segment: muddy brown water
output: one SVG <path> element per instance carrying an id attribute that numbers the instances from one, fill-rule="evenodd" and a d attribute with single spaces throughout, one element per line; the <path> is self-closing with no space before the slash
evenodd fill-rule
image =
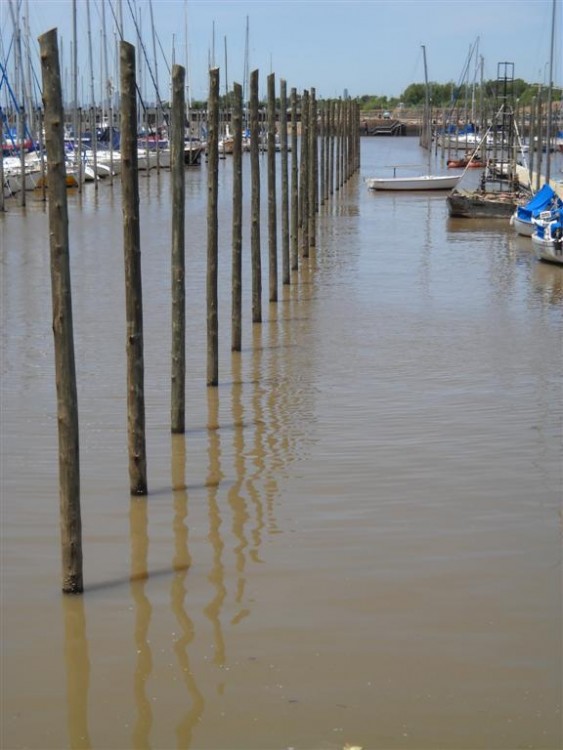
<path id="1" fill-rule="evenodd" d="M 450 221 L 444 195 L 371 194 L 362 181 L 382 164 L 423 162 L 415 138 L 364 140 L 361 171 L 319 215 L 317 249 L 275 306 L 264 301 L 264 323 L 253 328 L 250 321 L 249 224 L 246 217 L 243 352 L 230 353 L 230 160 L 220 163 L 220 388 L 205 387 L 205 166 L 187 171 L 187 433 L 170 436 L 170 189 L 168 173 L 141 178 L 148 498 L 132 500 L 128 493 L 124 289 L 119 182 L 69 196 L 74 319 L 79 404 L 85 596 L 60 595 L 56 410 L 51 326 L 48 227 L 44 207 L 31 199 L 25 212 L 12 203 L 0 221 L 2 285 L 2 664 L 2 748 L 340 749 L 347 743 L 368 749 L 465 750 L 561 749 L 562 645 L 561 506 L 563 269 L 535 262 L 529 241 L 515 236 L 505 222 Z M 267 273 L 267 224 L 264 219 L 262 243 Z"/>

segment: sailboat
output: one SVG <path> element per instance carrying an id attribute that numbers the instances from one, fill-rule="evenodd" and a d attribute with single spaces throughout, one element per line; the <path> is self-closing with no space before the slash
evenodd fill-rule
<path id="1" fill-rule="evenodd" d="M 513 103 L 514 97 L 514 64 L 510 62 L 498 63 L 496 84 L 497 112 L 484 138 L 488 137 L 489 131 L 493 129 L 492 158 L 482 173 L 479 187 L 474 190 L 455 189 L 447 196 L 448 212 L 451 217 L 474 218 L 510 218 L 518 206 L 530 199 L 530 192 L 521 181 L 516 160 L 515 138 L 516 132 Z"/>
<path id="2" fill-rule="evenodd" d="M 535 227 L 531 237 L 535 253 L 538 260 L 563 265 L 563 211 L 561 198 L 558 194 L 556 207 L 539 214 L 539 218 L 533 220 Z M 554 41 L 556 12 L 556 0 L 552 1 L 552 17 L 548 103 L 547 134 L 546 141 L 548 145 L 547 153 L 546 174 L 545 178 L 548 186 L 551 182 L 550 147 L 552 135 L 552 104 L 553 82 Z"/>
<path id="3" fill-rule="evenodd" d="M 458 174 L 437 175 L 429 174 L 414 176 L 397 176 L 397 169 L 401 166 L 396 164 L 393 168 L 393 177 L 374 177 L 366 179 L 366 184 L 369 189 L 376 190 L 410 191 L 450 190 L 456 187 L 462 176 Z M 422 44 L 425 80 L 425 109 L 422 135 L 425 140 L 424 144 L 428 151 L 429 161 L 428 166 L 430 171 L 432 132 L 429 89 L 425 46 Z"/>
<path id="4" fill-rule="evenodd" d="M 510 223 L 518 235 L 531 237 L 536 229 L 536 221 L 543 213 L 544 219 L 546 214 L 559 210 L 563 207 L 563 202 L 557 194 L 549 184 L 545 183 L 539 191 L 524 205 L 518 206 L 510 219 Z"/>

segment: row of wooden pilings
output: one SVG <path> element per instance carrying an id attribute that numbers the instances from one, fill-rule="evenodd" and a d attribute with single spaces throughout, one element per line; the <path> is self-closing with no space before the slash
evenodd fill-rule
<path id="1" fill-rule="evenodd" d="M 59 435 L 59 479 L 63 593 L 82 593 L 83 586 L 77 393 L 74 354 L 61 84 L 56 29 L 40 36 L 47 159 L 54 345 Z M 316 217 L 320 209 L 359 168 L 359 110 L 352 100 L 318 102 L 313 88 L 301 96 L 301 135 L 299 144 L 296 125 L 298 101 L 296 89 L 291 90 L 289 103 L 285 80 L 280 83 L 280 102 L 281 276 L 283 285 L 297 281 L 299 265 L 316 244 Z M 127 42 L 120 42 L 122 199 L 126 296 L 126 322 L 128 445 L 130 489 L 132 495 L 148 494 L 145 430 L 144 371 L 139 194 L 137 160 L 137 93 L 135 77 L 135 48 Z M 172 291 L 171 432 L 185 432 L 186 331 L 185 326 L 185 167 L 184 162 L 185 68 L 174 64 L 172 72 L 171 153 L 172 213 Z M 207 386 L 216 387 L 219 381 L 218 256 L 219 68 L 209 71 L 207 250 Z M 242 153 L 243 117 L 242 86 L 234 84 L 232 127 L 234 137 L 232 203 L 232 297 L 231 350 L 242 350 Z M 257 69 L 250 75 L 250 120 L 251 220 L 250 230 L 252 323 L 262 322 L 262 260 L 260 216 L 260 130 L 258 89 L 259 75 Z M 275 75 L 267 78 L 268 298 L 271 303 L 278 301 L 278 204 L 276 192 L 276 118 Z M 288 109 L 291 113 L 291 140 L 289 144 Z"/>

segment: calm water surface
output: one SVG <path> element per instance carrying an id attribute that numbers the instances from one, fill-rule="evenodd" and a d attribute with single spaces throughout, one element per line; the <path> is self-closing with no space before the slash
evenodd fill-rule
<path id="1" fill-rule="evenodd" d="M 237 356 L 230 353 L 230 160 L 220 162 L 220 387 L 205 388 L 206 166 L 187 172 L 187 435 L 170 436 L 170 175 L 141 177 L 141 191 L 147 440 L 149 496 L 145 501 L 128 496 L 124 284 L 119 182 L 70 196 L 71 265 L 80 417 L 85 596 L 61 597 L 56 418 L 47 220 L 43 205 L 32 201 L 24 212 L 12 203 L 0 221 L 2 285 L 2 748 L 340 749 L 348 742 L 372 750 L 501 750 L 562 748 L 562 586 L 561 563 L 563 269 L 536 263 L 528 240 L 515 237 L 507 223 L 449 220 L 444 195 L 371 194 L 362 181 L 384 164 L 424 162 L 415 139 L 370 139 L 362 143 L 362 170 L 318 217 L 318 247 L 274 306 L 264 301 L 264 324 L 250 326 L 249 269 L 245 260 L 244 350 Z M 263 270 L 267 273 L 267 222 L 263 216 Z M 249 220 L 245 218 L 245 252 L 249 256 Z"/>

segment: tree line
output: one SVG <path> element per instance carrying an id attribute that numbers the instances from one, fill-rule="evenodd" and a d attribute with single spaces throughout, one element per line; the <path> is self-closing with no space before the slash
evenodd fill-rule
<path id="1" fill-rule="evenodd" d="M 430 99 L 433 107 L 446 108 L 461 107 L 473 99 L 478 100 L 482 96 L 484 100 L 489 101 L 495 98 L 499 82 L 494 79 L 483 82 L 481 92 L 481 84 L 472 85 L 468 84 L 457 85 L 453 82 L 443 83 L 429 82 Z M 392 110 L 401 105 L 406 108 L 418 108 L 424 106 L 426 94 L 426 88 L 424 83 L 412 83 L 397 97 L 389 97 L 385 95 L 365 94 L 358 97 L 361 111 L 384 110 Z M 508 94 L 518 101 L 521 106 L 529 106 L 537 95 L 540 88 L 548 88 L 536 83 L 531 84 L 521 79 L 515 79 L 509 83 Z M 207 107 L 207 100 L 191 100 L 190 109 L 194 111 L 205 111 Z M 219 97 L 220 107 L 226 111 L 231 107 L 231 92 Z M 279 99 L 276 99 L 276 105 L 279 109 Z M 262 106 L 266 104 L 264 99 Z"/>
<path id="2" fill-rule="evenodd" d="M 494 79 L 483 82 L 481 92 L 481 84 L 473 86 L 468 84 L 463 84 L 459 86 L 452 82 L 445 83 L 429 82 L 429 89 L 432 106 L 443 108 L 461 106 L 474 97 L 478 99 L 482 95 L 485 100 L 493 99 L 497 92 L 498 81 Z M 424 83 L 412 83 L 403 91 L 399 97 L 392 97 L 373 95 L 364 95 L 360 97 L 360 108 L 365 111 L 381 109 L 386 110 L 393 109 L 401 104 L 405 107 L 419 107 L 425 104 L 426 88 Z M 530 105 L 537 94 L 540 85 L 536 83 L 532 84 L 528 83 L 522 79 L 515 79 L 509 83 L 510 88 L 509 92 L 522 106 Z"/>

